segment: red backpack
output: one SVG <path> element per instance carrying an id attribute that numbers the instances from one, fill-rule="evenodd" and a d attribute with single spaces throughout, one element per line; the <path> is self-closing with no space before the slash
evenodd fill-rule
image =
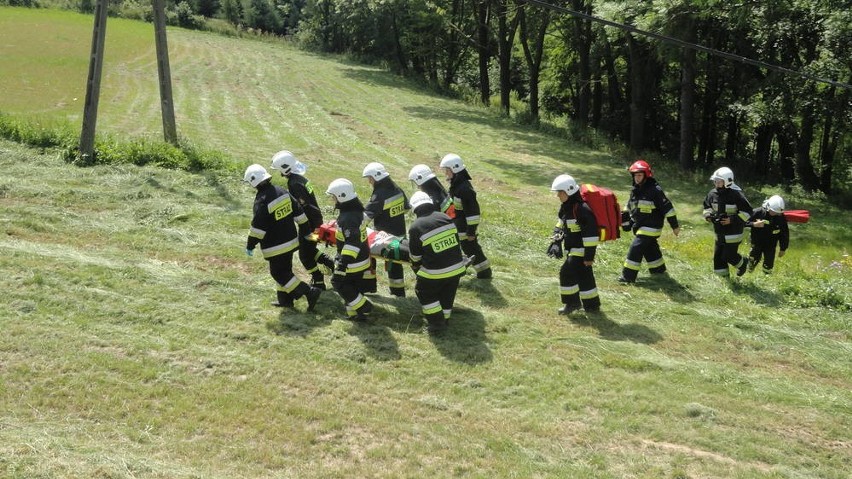
<path id="1" fill-rule="evenodd" d="M 620 237 L 621 229 L 621 208 L 614 193 L 609 189 L 591 184 L 582 184 L 580 191 L 582 199 L 587 203 L 595 215 L 600 232 L 600 241 L 606 241 L 615 240 Z"/>

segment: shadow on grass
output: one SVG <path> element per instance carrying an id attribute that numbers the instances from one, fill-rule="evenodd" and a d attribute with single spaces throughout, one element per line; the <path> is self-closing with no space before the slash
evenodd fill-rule
<path id="1" fill-rule="evenodd" d="M 630 341 L 643 344 L 653 344 L 658 342 L 663 338 L 660 334 L 644 325 L 638 324 L 630 324 L 622 325 L 608 318 L 604 311 L 590 313 L 574 312 L 569 318 L 572 323 L 583 326 L 589 326 L 596 329 L 601 337 L 608 340 L 617 341 Z"/>
<path id="2" fill-rule="evenodd" d="M 478 279 L 474 276 L 469 278 L 463 278 L 459 285 L 459 289 L 470 291 L 476 294 L 480 299 L 484 305 L 494 308 L 503 308 L 508 306 L 508 302 L 494 285 L 492 279 L 488 280 Z"/>
<path id="3" fill-rule="evenodd" d="M 455 305 L 447 331 L 439 335 L 429 335 L 430 339 L 440 353 L 449 360 L 460 363 L 469 364 L 480 364 L 492 361 L 493 356 L 486 340 L 484 315 L 477 311 Z"/>
<path id="4" fill-rule="evenodd" d="M 779 306 L 785 303 L 784 296 L 774 292 L 765 289 L 750 281 L 741 281 L 731 280 L 729 283 L 732 292 L 743 295 L 750 296 L 755 303 L 771 306 Z"/>
<path id="5" fill-rule="evenodd" d="M 641 288 L 664 293 L 674 301 L 680 303 L 688 303 L 696 301 L 695 296 L 682 284 L 667 274 L 653 274 L 646 278 L 642 278 L 638 279 L 635 285 Z"/>

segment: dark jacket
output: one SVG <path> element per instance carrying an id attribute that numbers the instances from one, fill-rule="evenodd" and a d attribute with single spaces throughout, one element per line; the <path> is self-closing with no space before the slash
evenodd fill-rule
<path id="1" fill-rule="evenodd" d="M 437 178 L 431 178 L 418 187 L 427 194 L 440 212 L 447 213 L 453 203 L 447 191 Z"/>
<path id="2" fill-rule="evenodd" d="M 363 220 L 364 208 L 358 197 L 346 202 L 338 203 L 336 207 L 340 211 L 336 225 L 336 244 L 338 255 L 336 262 L 344 267 L 346 273 L 357 273 L 368 269 L 370 265 L 369 247 L 367 241 L 367 232 Z"/>
<path id="3" fill-rule="evenodd" d="M 750 240 L 753 245 L 773 245 L 778 244 L 781 251 L 786 251 L 789 246 L 789 230 L 787 221 L 783 214 L 777 215 L 770 215 L 768 211 L 762 207 L 754 210 L 751 219 L 746 225 L 751 227 L 756 220 L 764 220 L 768 222 L 761 228 L 756 228 L 752 227 Z"/>
<path id="4" fill-rule="evenodd" d="M 753 209 L 741 190 L 738 190 L 727 188 L 714 188 L 709 192 L 704 201 L 704 217 L 711 220 L 714 224 L 714 230 L 717 235 L 724 235 L 731 241 L 737 241 L 741 241 L 745 224 L 749 219 Z M 719 221 L 726 216 L 731 219 L 730 225 L 724 225 Z M 740 236 L 739 240 L 735 237 Z"/>
<path id="5" fill-rule="evenodd" d="M 312 183 L 305 177 L 294 173 L 287 176 L 287 187 L 290 193 L 299 203 L 308 219 L 310 229 L 313 230 L 320 226 L 323 222 L 322 212 L 318 205 L 315 195 Z"/>
<path id="6" fill-rule="evenodd" d="M 464 274 L 466 267 L 464 263 L 458 237 L 458 233 L 453 221 L 445 214 L 436 210 L 434 205 L 424 204 L 417 208 L 417 217 L 412 223 L 408 232 L 409 252 L 412 265 L 417 271 L 417 276 L 428 279 L 443 279 L 458 276 Z"/>
<path id="7" fill-rule="evenodd" d="M 307 234 L 307 219 L 298 202 L 294 200 L 287 190 L 273 185 L 268 181 L 258 186 L 253 209 L 253 217 L 246 245 L 247 249 L 253 249 L 259 242 L 264 259 L 296 250 L 299 245 L 298 237 Z M 299 224 L 298 231 L 295 223 Z"/>
<path id="8" fill-rule="evenodd" d="M 410 208 L 407 196 L 388 176 L 375 182 L 372 195 L 365 207 L 365 216 L 373 220 L 374 228 L 398 236 L 404 236 L 406 232 L 405 221 L 405 214 Z"/>
<path id="9" fill-rule="evenodd" d="M 578 191 L 561 204 L 558 214 L 557 233 L 563 233 L 563 245 L 567 255 L 584 257 L 584 261 L 593 261 L 596 253 L 596 248 L 600 241 L 599 230 L 595 216 L 591 209 L 582 199 Z"/>
<path id="10" fill-rule="evenodd" d="M 480 207 L 476 197 L 476 193 L 471 184 L 471 177 L 466 169 L 455 174 L 451 180 L 449 189 L 449 193 L 452 198 L 455 211 L 455 216 L 454 221 L 459 232 L 464 233 L 469 236 L 475 236 L 480 220 Z"/>
<path id="11" fill-rule="evenodd" d="M 673 229 L 678 228 L 679 224 L 674 207 L 663 191 L 661 187 L 654 178 L 647 178 L 640 184 L 634 184 L 626 208 L 629 213 L 632 229 L 635 234 L 656 237 L 661 235 L 665 218 Z"/>

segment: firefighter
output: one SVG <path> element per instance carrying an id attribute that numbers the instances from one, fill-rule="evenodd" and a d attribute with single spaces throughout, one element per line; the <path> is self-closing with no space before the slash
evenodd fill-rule
<path id="1" fill-rule="evenodd" d="M 367 178 L 373 188 L 371 197 L 365 206 L 364 217 L 366 224 L 373 222 L 375 229 L 388 233 L 395 236 L 404 237 L 406 233 L 405 214 L 410 208 L 407 196 L 393 181 L 385 167 L 379 163 L 373 162 L 366 165 L 361 176 Z M 388 260 L 384 263 L 388 276 L 390 293 L 395 296 L 405 297 L 404 276 L 404 269 L 401 263 Z"/>
<path id="2" fill-rule="evenodd" d="M 252 164 L 246 170 L 243 179 L 257 190 L 253 211 L 253 217 L 246 245 L 246 255 L 253 256 L 255 246 L 260 245 L 263 258 L 268 261 L 271 276 L 277 283 L 277 300 L 271 304 L 280 307 L 292 307 L 296 299 L 306 295 L 308 305 L 306 310 L 313 311 L 321 292 L 319 288 L 311 287 L 297 278 L 292 272 L 292 255 L 299 247 L 298 237 L 307 234 L 308 221 L 300 206 L 285 189 L 271 184 L 271 177 L 265 168 L 257 164 Z"/>
<path id="3" fill-rule="evenodd" d="M 561 204 L 558 214 L 558 222 L 553 231 L 552 242 L 548 249 L 548 256 L 559 259 L 563 257 L 563 245 L 567 256 L 560 270 L 559 278 L 562 306 L 558 310 L 559 314 L 569 314 L 582 308 L 587 312 L 597 312 L 600 308 L 600 301 L 593 270 L 596 248 L 600 239 L 598 226 L 593 212 L 581 197 L 580 187 L 572 176 L 565 174 L 555 177 L 550 190 L 555 192 Z"/>
<path id="4" fill-rule="evenodd" d="M 335 237 L 338 254 L 334 261 L 334 274 L 331 282 L 334 289 L 344 301 L 348 319 L 360 322 L 367 320 L 367 315 L 373 308 L 372 304 L 364 294 L 370 287 L 370 281 L 364 277 L 370 266 L 370 257 L 366 227 L 363 221 L 364 207 L 357 195 L 352 184 L 349 180 L 341 178 L 331 182 L 325 193 L 333 198 L 336 207 L 340 212 L 336 222 L 337 227 Z"/>
<path id="5" fill-rule="evenodd" d="M 408 232 L 408 242 L 411 265 L 416 274 L 415 294 L 422 306 L 423 314 L 427 321 L 427 330 L 433 334 L 441 334 L 446 330 L 451 314 L 460 278 L 466 272 L 466 266 L 459 243 L 458 232 L 452 219 L 443 212 L 438 211 L 427 193 L 419 191 L 412 195 L 411 204 L 416 218 L 412 223 Z"/>
<path id="6" fill-rule="evenodd" d="M 762 269 L 765 274 L 771 274 L 774 265 L 777 246 L 779 248 L 778 257 L 783 257 L 789 246 L 789 231 L 787 221 L 783 213 L 785 206 L 783 197 L 774 195 L 763 202 L 762 207 L 754 210 L 751 219 L 746 225 L 752 227 L 750 239 L 751 245 L 751 250 L 749 254 L 749 271 L 753 271 L 758 263 L 763 259 Z"/>
<path id="7" fill-rule="evenodd" d="M 438 210 L 446 214 L 451 218 L 455 217 L 455 212 L 452 201 L 446 189 L 433 172 L 426 164 L 417 164 L 410 171 L 409 178 L 419 190 L 426 193 Z"/>
<path id="8" fill-rule="evenodd" d="M 323 217 L 314 193 L 313 185 L 304 175 L 307 168 L 302 162 L 298 161 L 290 151 L 282 150 L 273 155 L 271 162 L 271 168 L 280 172 L 286 181 L 289 192 L 298 202 L 308 219 L 309 231 L 307 235 L 299 235 L 299 259 L 312 278 L 312 286 L 325 290 L 324 276 L 317 264 L 321 264 L 330 270 L 334 267 L 332 260 L 317 248 L 317 243 L 312 238 L 312 232 L 323 223 Z"/>
<path id="9" fill-rule="evenodd" d="M 744 235 L 744 226 L 751 216 L 752 208 L 739 186 L 734 183 L 734 173 L 729 167 L 718 168 L 709 179 L 714 182 L 714 187 L 707 195 L 703 204 L 703 214 L 706 221 L 713 223 L 716 236 L 713 260 L 714 273 L 724 277 L 730 277 L 729 265 L 736 268 L 737 276 L 742 276 L 746 271 L 748 264 L 748 260 L 737 252 Z"/>
<path id="10" fill-rule="evenodd" d="M 680 228 L 674 207 L 654 177 L 650 165 L 645 161 L 640 159 L 632 164 L 628 169 L 634 179 L 630 197 L 622 214 L 622 227 L 624 231 L 632 230 L 635 236 L 628 251 L 619 282 L 628 283 L 635 282 L 643 259 L 647 261 L 650 274 L 662 274 L 666 272 L 666 265 L 657 240 L 662 235 L 664 219 L 668 222 L 675 236 L 679 236 Z"/>
<path id="11" fill-rule="evenodd" d="M 477 232 L 480 221 L 480 207 L 476 197 L 476 193 L 471 184 L 471 178 L 462 160 L 458 155 L 450 153 L 444 156 L 440 162 L 440 166 L 450 184 L 449 193 L 452 199 L 455 212 L 454 221 L 458 231 L 462 250 L 474 262 L 473 267 L 479 279 L 490 279 L 492 275 L 490 262 L 485 255 L 478 240 Z"/>

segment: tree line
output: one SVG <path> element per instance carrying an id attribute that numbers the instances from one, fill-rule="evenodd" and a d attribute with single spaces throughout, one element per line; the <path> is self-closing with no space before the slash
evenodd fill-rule
<path id="1" fill-rule="evenodd" d="M 187 0 L 176 3 L 172 0 L 169 9 L 208 18 L 219 17 L 236 26 L 296 38 L 304 47 L 330 53 L 348 54 L 365 61 L 381 64 L 402 75 L 417 78 L 444 92 L 471 92 L 484 106 L 499 101 L 500 112 L 537 125 L 543 119 L 565 118 L 579 128 L 593 128 L 627 144 L 635 155 L 651 152 L 676 160 L 685 171 L 704 171 L 724 163 L 734 168 L 738 176 L 758 179 L 765 183 L 847 195 L 852 189 L 852 90 L 852 5 L 849 0 L 541 0 Z M 780 68 L 767 68 L 659 40 L 660 35 Z M 120 5 L 141 0 L 112 0 Z M 614 28 L 605 22 L 623 25 L 628 29 Z M 649 37 L 635 30 L 656 34 Z"/>

